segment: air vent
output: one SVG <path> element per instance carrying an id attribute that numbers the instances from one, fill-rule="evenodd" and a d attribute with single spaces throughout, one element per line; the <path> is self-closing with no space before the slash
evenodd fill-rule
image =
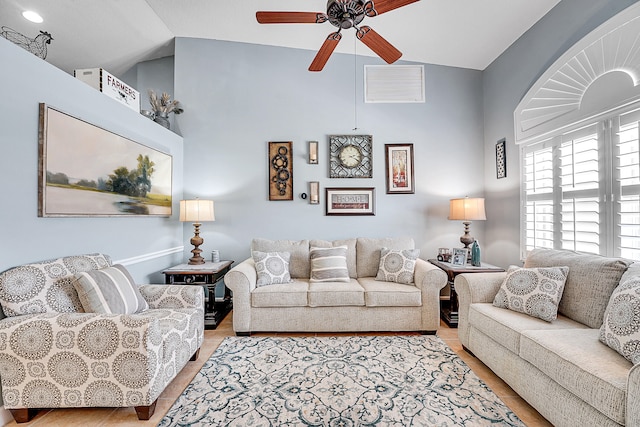
<path id="1" fill-rule="evenodd" d="M 425 103 L 424 75 L 424 67 L 421 65 L 386 65 L 382 66 L 365 66 L 365 103 Z"/>

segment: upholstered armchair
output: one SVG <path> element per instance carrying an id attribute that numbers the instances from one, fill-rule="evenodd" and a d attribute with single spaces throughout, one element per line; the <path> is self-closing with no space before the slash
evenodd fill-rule
<path id="1" fill-rule="evenodd" d="M 131 278 L 121 265 L 112 267 L 110 258 L 102 253 L 56 259 L 12 268 L 0 274 L 0 301 L 6 318 L 0 320 L 0 377 L 4 407 L 11 411 L 17 423 L 28 421 L 38 408 L 87 407 L 135 407 L 139 419 L 149 419 L 153 414 L 158 396 L 190 359 L 195 360 L 203 340 L 203 312 L 204 296 L 202 288 L 176 285 L 131 285 Z M 87 312 L 87 305 L 99 312 Z"/>

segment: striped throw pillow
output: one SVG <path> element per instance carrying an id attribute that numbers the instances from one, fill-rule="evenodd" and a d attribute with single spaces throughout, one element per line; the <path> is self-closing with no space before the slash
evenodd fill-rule
<path id="1" fill-rule="evenodd" d="M 310 247 L 310 261 L 311 267 L 310 282 L 350 282 L 346 256 L 348 250 L 347 246 L 338 246 L 334 247 L 326 248 Z"/>
<path id="2" fill-rule="evenodd" d="M 85 312 L 92 313 L 119 314 L 130 314 L 137 313 L 148 308 L 148 304 L 139 291 L 137 286 L 128 271 L 121 265 L 96 270 L 92 270 L 75 274 L 73 285 L 77 292 L 81 303 Z"/>

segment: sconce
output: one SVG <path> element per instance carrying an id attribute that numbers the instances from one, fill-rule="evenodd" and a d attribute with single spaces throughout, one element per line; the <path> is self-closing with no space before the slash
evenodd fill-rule
<path id="1" fill-rule="evenodd" d="M 309 203 L 312 204 L 319 204 L 319 182 L 315 181 L 311 181 L 313 182 L 309 182 L 309 188 L 310 198 Z"/>
<path id="2" fill-rule="evenodd" d="M 318 164 L 318 141 L 309 141 L 309 158 L 308 160 L 309 164 Z"/>

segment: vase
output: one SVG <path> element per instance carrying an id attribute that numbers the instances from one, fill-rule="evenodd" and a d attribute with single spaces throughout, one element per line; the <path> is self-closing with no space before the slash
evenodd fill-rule
<path id="1" fill-rule="evenodd" d="M 168 113 L 164 112 L 156 112 L 155 115 L 154 121 L 164 127 L 168 129 L 170 129 L 170 123 L 168 117 Z"/>
<path id="2" fill-rule="evenodd" d="M 474 241 L 471 251 L 471 262 L 472 266 L 479 267 L 481 266 L 481 258 L 480 249 L 479 245 L 477 241 Z"/>

